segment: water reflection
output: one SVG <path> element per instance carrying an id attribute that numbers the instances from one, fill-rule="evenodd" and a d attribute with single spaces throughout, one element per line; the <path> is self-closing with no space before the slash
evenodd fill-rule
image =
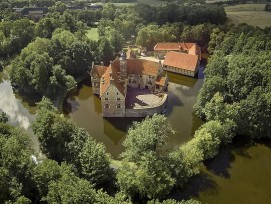
<path id="1" fill-rule="evenodd" d="M 30 124 L 31 120 L 32 122 L 34 118 L 34 116 L 29 113 L 29 112 L 21 103 L 15 96 L 13 93 L 12 86 L 11 88 L 10 82 L 4 80 L 0 85 L 0 106 L 2 110 L 6 113 L 9 119 L 9 122 L 14 125 L 17 126 L 24 128 L 25 130 L 29 130 Z"/>
<path id="2" fill-rule="evenodd" d="M 219 203 L 224 204 L 232 203 L 237 204 L 244 203 L 252 204 L 256 203 L 267 204 L 271 203 L 271 191 L 269 190 L 271 186 L 270 174 L 271 170 L 271 149 L 269 144 L 266 145 L 261 142 L 257 142 L 241 137 L 237 137 L 230 146 L 222 147 L 218 156 L 211 160 L 205 162 L 204 166 L 200 174 L 194 177 L 185 185 L 183 189 L 178 189 L 169 196 L 170 198 L 174 198 L 178 200 L 195 198 L 203 203 L 215 204 Z"/>
<path id="3" fill-rule="evenodd" d="M 9 121 L 9 123 L 15 126 L 18 126 L 24 129 L 29 132 L 31 137 L 30 138 L 32 143 L 32 147 L 38 155 L 40 151 L 39 149 L 39 145 L 38 141 L 33 132 L 31 128 L 31 124 L 35 117 L 34 113 L 36 108 L 32 107 L 32 108 L 28 105 L 27 105 L 25 101 L 21 101 L 20 98 L 17 98 L 13 91 L 12 87 L 9 81 L 3 79 L 1 75 L 0 76 L 0 106 L 1 110 L 5 112 L 7 114 Z"/>
<path id="4" fill-rule="evenodd" d="M 113 157 L 117 158 L 118 156 L 123 150 L 122 142 L 127 132 L 133 121 L 141 121 L 143 118 L 103 118 L 101 113 L 102 113 L 101 103 L 99 97 L 93 94 L 89 77 L 81 84 L 76 92 L 70 94 L 65 101 L 63 107 L 65 114 L 73 120 L 78 126 L 86 129 L 96 140 L 105 144 L 107 151 L 111 153 Z M 196 96 L 202 84 L 203 80 L 198 80 L 194 78 L 187 77 L 170 73 L 168 73 L 169 81 L 168 93 L 169 99 L 167 111 L 165 114 L 175 130 L 177 134 L 169 136 L 168 144 L 174 146 L 188 140 L 193 136 L 194 132 L 203 122 L 193 114 L 193 106 L 195 102 Z"/>

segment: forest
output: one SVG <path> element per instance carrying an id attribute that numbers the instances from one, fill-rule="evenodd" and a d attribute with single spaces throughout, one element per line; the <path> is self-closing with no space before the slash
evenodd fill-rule
<path id="1" fill-rule="evenodd" d="M 0 3 L 0 70 L 8 73 L 11 84 L 18 93 L 30 97 L 37 94 L 39 98 L 35 120 L 32 124 L 32 129 L 39 142 L 41 155 L 35 155 L 31 145 L 29 133 L 17 127 L 10 125 L 6 114 L 1 111 L 0 120 L 0 202 L 8 204 L 47 203 L 101 203 L 196 204 L 200 202 L 195 200 L 175 200 L 167 197 L 175 188 L 181 188 L 193 177 L 198 174 L 205 161 L 212 159 L 218 154 L 221 146 L 227 146 L 236 136 L 249 137 L 255 140 L 271 138 L 271 27 L 263 29 L 243 24 L 237 26 L 227 25 L 225 9 L 218 5 L 208 5 L 204 3 L 177 4 L 166 2 L 162 5 L 154 6 L 140 3 L 130 7 L 117 7 L 111 1 L 103 5 L 102 10 L 70 10 L 66 3 L 52 0 L 5 0 Z M 205 121 L 190 141 L 174 148 L 169 148 L 165 145 L 168 137 L 174 130 L 163 115 L 156 115 L 146 118 L 141 122 L 134 122 L 122 144 L 125 148 L 117 163 L 106 151 L 104 144 L 95 141 L 87 131 L 78 127 L 59 110 L 54 105 L 58 97 L 76 88 L 78 84 L 91 70 L 91 62 L 108 65 L 127 43 L 136 44 L 150 51 L 157 42 L 182 42 L 197 42 L 210 56 L 205 71 L 205 79 L 194 106 L 196 115 Z M 49 7 L 49 13 L 38 21 L 34 21 L 14 12 L 11 8 L 28 6 Z M 86 34 L 90 29 L 98 29 L 99 38 L 95 40 L 89 39 Z M 87 2 L 75 1 L 74 5 L 83 5 Z"/>

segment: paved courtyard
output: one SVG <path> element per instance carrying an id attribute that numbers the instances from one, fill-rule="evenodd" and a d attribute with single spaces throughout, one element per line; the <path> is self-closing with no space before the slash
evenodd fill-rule
<path id="1" fill-rule="evenodd" d="M 133 89 L 129 87 L 128 88 L 126 98 L 126 108 L 136 108 L 151 107 L 155 106 L 160 103 L 163 97 L 161 96 L 163 95 L 156 95 L 152 93 L 151 92 L 151 91 L 146 88 L 142 89 L 139 88 Z"/>

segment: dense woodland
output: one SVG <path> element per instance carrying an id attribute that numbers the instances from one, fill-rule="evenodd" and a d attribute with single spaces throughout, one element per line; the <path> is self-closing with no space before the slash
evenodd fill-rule
<path id="1" fill-rule="evenodd" d="M 230 143 L 235 136 L 249 137 L 256 139 L 271 137 L 271 69 L 271 29 L 255 28 L 247 25 L 231 26 L 226 25 L 226 15 L 222 6 L 201 4 L 176 4 L 168 3 L 158 6 L 139 4 L 133 7 L 116 7 L 113 3 L 104 4 L 102 10 L 69 10 L 65 3 L 52 0 L 5 0 L 0 3 L 1 18 L 0 27 L 0 68 L 8 73 L 12 84 L 20 93 L 44 96 L 42 101 L 38 103 L 36 118 L 32 125 L 35 136 L 38 138 L 42 155 L 35 155 L 31 147 L 29 134 L 18 128 L 9 125 L 7 116 L 3 112 L 0 117 L 0 203 L 34 203 L 125 203 L 174 204 L 180 203 L 195 204 L 200 202 L 193 200 L 183 201 L 167 200 L 167 195 L 176 188 L 182 188 L 189 179 L 199 173 L 204 161 L 216 157 L 221 146 Z M 76 88 L 77 82 L 89 72 L 92 62 L 108 64 L 122 48 L 124 44 L 133 43 L 151 50 L 157 42 L 177 42 L 180 41 L 195 42 L 204 48 L 208 46 L 210 56 L 205 72 L 205 80 L 195 105 L 196 114 L 207 122 L 195 132 L 194 138 L 188 142 L 175 148 L 169 148 L 166 144 L 167 136 L 175 132 L 162 114 L 148 117 L 141 123 L 137 122 L 130 128 L 123 143 L 125 150 L 120 156 L 119 161 L 115 161 L 105 150 L 104 145 L 95 141 L 84 129 L 79 128 L 54 107 L 52 102 L 62 93 Z M 48 15 L 37 22 L 27 19 L 12 11 L 13 7 L 25 7 L 33 5 L 50 7 Z M 86 36 L 87 30 L 98 27 L 99 39 L 91 40 Z"/>

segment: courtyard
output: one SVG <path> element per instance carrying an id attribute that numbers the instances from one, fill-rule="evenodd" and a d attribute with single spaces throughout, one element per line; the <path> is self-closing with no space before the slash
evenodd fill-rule
<path id="1" fill-rule="evenodd" d="M 145 88 L 144 89 L 138 88 L 135 89 L 128 87 L 126 98 L 126 108 L 131 109 L 138 109 L 142 108 L 151 107 L 157 106 L 161 102 L 163 98 L 163 94 L 156 94 L 152 93 L 149 89 Z"/>

